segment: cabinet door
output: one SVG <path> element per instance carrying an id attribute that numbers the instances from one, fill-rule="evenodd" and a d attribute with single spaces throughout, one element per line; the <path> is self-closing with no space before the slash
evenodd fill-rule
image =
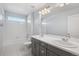
<path id="1" fill-rule="evenodd" d="M 40 56 L 46 56 L 46 48 L 41 46 L 40 47 L 40 52 L 39 50 Z"/>
<path id="2" fill-rule="evenodd" d="M 39 56 L 39 44 L 36 44 L 36 46 L 35 50 L 36 56 Z"/>
<path id="3" fill-rule="evenodd" d="M 32 40 L 32 54 L 35 56 L 39 56 L 39 41 L 33 38 L 32 38 L 31 42 Z"/>
<path id="4" fill-rule="evenodd" d="M 35 48 L 32 44 L 32 55 L 35 56 L 36 56 L 36 46 Z"/>
<path id="5" fill-rule="evenodd" d="M 57 54 L 47 49 L 47 51 L 46 55 L 49 56 L 57 56 Z"/>
<path id="6" fill-rule="evenodd" d="M 35 41 L 32 37 L 31 42 L 32 40 L 32 55 L 36 56 L 34 55 L 36 55 L 35 50 L 36 52 Z"/>

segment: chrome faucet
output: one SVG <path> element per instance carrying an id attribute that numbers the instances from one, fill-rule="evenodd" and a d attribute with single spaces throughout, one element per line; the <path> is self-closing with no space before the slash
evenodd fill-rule
<path id="1" fill-rule="evenodd" d="M 61 39 L 66 42 L 71 38 L 71 37 L 70 33 L 66 33 L 68 34 L 63 38 Z"/>

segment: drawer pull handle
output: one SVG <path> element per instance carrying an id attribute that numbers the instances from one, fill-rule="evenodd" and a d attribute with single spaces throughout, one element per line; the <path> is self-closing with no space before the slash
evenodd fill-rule
<path id="1" fill-rule="evenodd" d="M 44 50 L 42 50 L 41 53 L 44 53 Z"/>

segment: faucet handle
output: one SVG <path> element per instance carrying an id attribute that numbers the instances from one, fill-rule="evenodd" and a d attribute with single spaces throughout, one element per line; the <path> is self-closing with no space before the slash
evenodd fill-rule
<path id="1" fill-rule="evenodd" d="M 66 38 L 62 38 L 63 41 L 66 42 L 69 40 Z"/>
<path id="2" fill-rule="evenodd" d="M 67 37 L 71 38 L 71 34 L 69 33 L 67 33 L 66 37 Z"/>

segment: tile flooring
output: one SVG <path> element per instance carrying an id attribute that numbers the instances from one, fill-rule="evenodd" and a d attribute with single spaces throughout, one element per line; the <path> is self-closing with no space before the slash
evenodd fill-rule
<path id="1" fill-rule="evenodd" d="M 20 44 L 14 44 L 6 46 L 3 47 L 3 56 L 32 56 L 31 49 L 31 47 L 26 46 L 22 43 L 18 43 Z"/>

